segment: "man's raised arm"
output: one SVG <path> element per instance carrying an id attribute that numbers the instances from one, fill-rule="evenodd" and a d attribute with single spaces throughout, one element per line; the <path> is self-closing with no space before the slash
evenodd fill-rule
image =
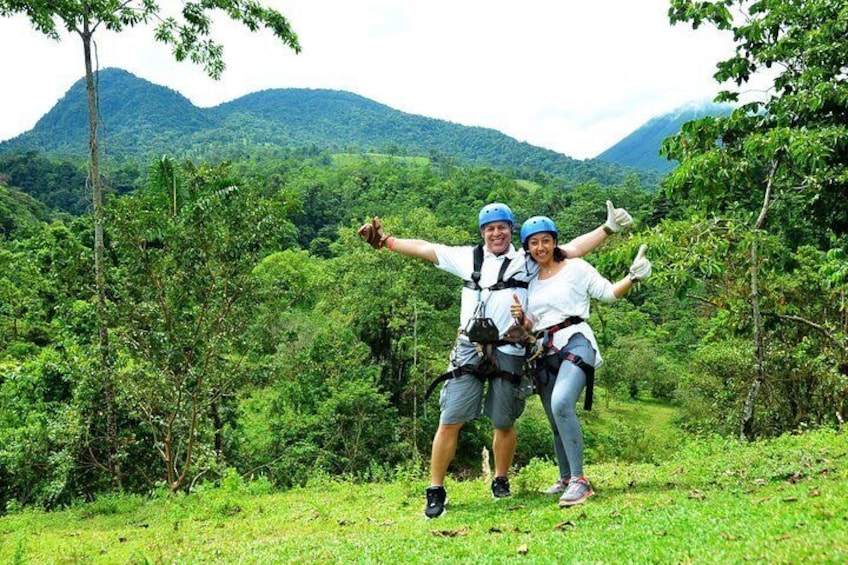
<path id="1" fill-rule="evenodd" d="M 434 245 L 429 241 L 418 239 L 402 239 L 383 233 L 382 225 L 378 217 L 375 216 L 371 221 L 367 222 L 359 228 L 358 233 L 363 240 L 375 249 L 385 248 L 408 256 L 421 258 L 434 263 L 438 262 Z"/>

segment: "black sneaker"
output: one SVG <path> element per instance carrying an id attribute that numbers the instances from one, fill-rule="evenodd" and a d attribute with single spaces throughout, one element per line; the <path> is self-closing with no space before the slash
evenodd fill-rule
<path id="1" fill-rule="evenodd" d="M 445 505 L 447 504 L 447 495 L 443 486 L 431 486 L 426 489 L 426 501 L 425 516 L 429 519 L 438 517 L 446 513 Z"/>
<path id="2" fill-rule="evenodd" d="M 510 487 L 508 478 L 504 476 L 505 477 L 495 477 L 493 481 L 491 486 L 493 498 L 503 498 L 510 497 L 511 495 Z"/>

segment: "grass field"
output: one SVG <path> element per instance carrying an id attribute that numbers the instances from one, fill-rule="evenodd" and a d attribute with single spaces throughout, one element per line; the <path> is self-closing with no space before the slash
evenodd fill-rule
<path id="1" fill-rule="evenodd" d="M 337 153 L 332 155 L 332 160 L 335 165 L 343 165 L 361 162 L 365 160 L 369 160 L 377 163 L 381 163 L 389 161 L 398 161 L 417 166 L 426 166 L 430 161 L 428 157 L 406 156 L 393 155 L 378 153 L 367 153 L 363 154 L 347 153 Z"/>
<path id="2" fill-rule="evenodd" d="M 542 186 L 538 183 L 533 181 L 522 179 L 516 179 L 516 184 L 528 191 L 528 194 L 532 195 Z"/>
<path id="3" fill-rule="evenodd" d="M 0 518 L 0 563 L 64 564 L 83 563 L 651 563 L 848 563 L 848 440 L 846 433 L 824 430 L 748 444 L 715 438 L 688 442 L 663 464 L 591 464 L 587 469 L 597 494 L 581 506 L 560 510 L 552 499 L 536 493 L 557 477 L 553 466 L 536 460 L 513 476 L 513 498 L 494 501 L 484 480 L 448 482 L 449 512 L 438 520 L 423 519 L 423 481 L 417 477 L 400 477 L 391 483 L 359 485 L 320 479 L 304 488 L 275 493 L 263 482 L 244 483 L 232 476 L 217 487 L 188 496 L 108 497 L 60 512 L 23 511 Z"/>

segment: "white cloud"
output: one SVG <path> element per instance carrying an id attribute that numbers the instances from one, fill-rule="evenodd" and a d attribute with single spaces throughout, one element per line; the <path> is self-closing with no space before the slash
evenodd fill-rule
<path id="1" fill-rule="evenodd" d="M 288 0 L 268 2 L 287 16 L 300 37 L 303 53 L 296 56 L 267 33 L 252 34 L 228 21 L 220 20 L 215 35 L 224 45 L 227 68 L 221 81 L 208 80 L 202 69 L 189 63 L 176 63 L 165 45 L 154 43 L 149 29 L 132 30 L 118 35 L 98 32 L 99 67 L 121 67 L 144 79 L 173 88 L 200 106 L 212 106 L 261 89 L 299 87 L 348 90 L 406 112 L 499 130 L 518 139 L 583 159 L 596 155 L 651 118 L 694 100 L 711 99 L 718 89 L 712 78 L 716 62 L 730 53 L 730 37 L 703 27 L 696 32 L 684 26 L 670 27 L 667 16 L 668 0 L 595 0 L 591 2 L 528 0 L 518 3 L 489 0 L 409 0 L 405 2 L 382 0 Z M 0 74 L 3 78 L 0 88 L 0 140 L 28 131 L 84 73 L 80 39 L 69 35 L 59 44 L 32 30 L 24 17 L 0 19 Z"/>

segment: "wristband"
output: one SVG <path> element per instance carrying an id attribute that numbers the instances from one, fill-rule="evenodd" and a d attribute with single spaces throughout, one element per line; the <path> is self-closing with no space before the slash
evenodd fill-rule
<path id="1" fill-rule="evenodd" d="M 611 235 L 615 232 L 606 224 L 605 224 L 602 226 L 604 231 L 607 235 Z"/>
<path id="2" fill-rule="evenodd" d="M 393 250 L 393 248 L 396 238 L 392 236 L 391 236 L 387 238 L 386 242 L 386 246 L 389 250 Z"/>

